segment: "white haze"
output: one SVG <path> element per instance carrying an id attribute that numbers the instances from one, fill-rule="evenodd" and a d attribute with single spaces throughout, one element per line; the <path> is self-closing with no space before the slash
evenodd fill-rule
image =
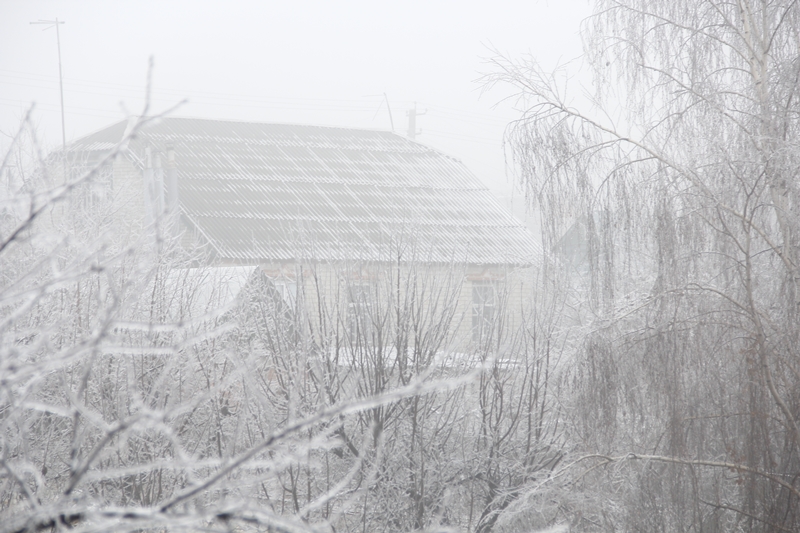
<path id="1" fill-rule="evenodd" d="M 162 111 L 185 98 L 189 101 L 175 113 L 179 116 L 325 125 L 388 130 L 391 126 L 383 94 L 387 94 L 396 131 L 405 134 L 407 127 L 406 111 L 415 104 L 428 114 L 418 117 L 417 128 L 423 130 L 417 140 L 460 159 L 497 194 L 507 195 L 511 192 L 502 146 L 504 126 L 518 116 L 505 92 L 494 90 L 482 95 L 481 74 L 492 70 L 484 59 L 492 55 L 491 46 L 510 57 L 530 53 L 549 69 L 580 55 L 579 24 L 591 11 L 587 1 L 531 2 L 381 2 L 349 0 L 345 2 L 175 1 L 0 1 L 0 133 L 13 133 L 28 106 L 35 101 L 40 134 L 51 148 L 61 143 L 56 34 L 30 21 L 59 19 L 66 22 L 60 27 L 67 142 L 142 110 L 148 57 L 154 57 L 152 111 Z"/>

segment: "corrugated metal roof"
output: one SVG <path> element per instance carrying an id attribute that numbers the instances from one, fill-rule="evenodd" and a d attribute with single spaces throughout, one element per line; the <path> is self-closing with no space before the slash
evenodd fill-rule
<path id="1" fill-rule="evenodd" d="M 386 260 L 388 251 L 400 243 L 413 244 L 417 259 L 435 262 L 464 261 L 475 264 L 528 264 L 536 257 L 538 247 L 524 226 L 511 216 L 462 163 L 432 149 L 388 132 L 299 125 L 249 123 L 168 117 L 146 125 L 128 148 L 141 161 L 146 144 L 162 151 L 167 143 L 174 145 L 178 174 L 181 211 L 203 231 L 224 258 L 247 261 L 296 259 L 300 257 L 327 260 Z M 94 150 L 120 140 L 126 128 L 124 121 L 72 143 L 70 150 Z"/>

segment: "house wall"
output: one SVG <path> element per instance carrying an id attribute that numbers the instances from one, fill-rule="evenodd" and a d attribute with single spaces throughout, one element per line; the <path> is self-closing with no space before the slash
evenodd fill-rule
<path id="1" fill-rule="evenodd" d="M 114 161 L 112 166 L 113 196 L 113 202 L 115 206 L 114 219 L 115 226 L 132 240 L 142 234 L 145 224 L 144 184 L 141 170 L 134 165 L 128 158 L 121 156 Z"/>
<path id="2" fill-rule="evenodd" d="M 153 169 L 151 189 L 148 193 L 145 183 L 145 174 L 138 164 L 133 162 L 127 154 L 122 154 L 106 165 L 95 176 L 83 183 L 70 194 L 68 200 L 54 209 L 54 217 L 58 222 L 68 219 L 75 225 L 94 228 L 95 237 L 103 232 L 112 234 L 117 243 L 134 243 L 142 240 L 151 241 L 158 236 L 163 238 L 171 234 L 170 220 L 165 210 L 164 198 L 155 199 L 156 189 L 164 186 L 164 168 Z M 69 164 L 70 179 L 74 181 L 94 168 L 105 155 L 102 151 L 74 154 Z M 179 230 L 180 246 L 187 252 L 198 251 L 206 242 L 197 232 L 185 227 Z M 62 164 L 54 161 L 51 175 L 59 179 L 63 176 Z"/>
<path id="3" fill-rule="evenodd" d="M 280 263 L 265 263 L 260 266 L 266 276 L 285 287 L 296 283 L 298 298 L 307 319 L 307 334 L 319 342 L 320 336 L 337 335 L 346 339 L 352 326 L 352 314 L 365 304 L 368 309 L 359 311 L 371 315 L 372 320 L 385 321 L 386 335 L 391 336 L 396 333 L 390 330 L 400 321 L 422 317 L 426 329 L 435 329 L 437 321 L 447 321 L 449 333 L 442 347 L 447 350 L 462 352 L 473 352 L 481 349 L 494 351 L 523 323 L 524 311 L 533 299 L 532 269 L 495 266 L 446 266 L 420 264 L 414 265 L 367 264 L 318 264 L 301 266 L 290 262 Z M 492 323 L 492 330 L 477 340 L 474 332 L 474 287 L 489 284 L 496 290 L 496 307 Z M 365 301 L 352 302 L 354 294 L 366 295 Z M 411 309 L 412 298 L 421 298 L 424 302 L 416 301 Z"/>
<path id="4" fill-rule="evenodd" d="M 54 203 L 49 222 L 55 230 L 68 230 L 74 235 L 91 239 L 110 235 L 113 242 L 120 244 L 135 242 L 142 234 L 144 226 L 144 191 L 141 171 L 123 155 L 97 169 L 97 166 L 105 156 L 103 152 L 69 153 L 66 165 L 59 158 L 55 158 L 48 164 L 46 173 L 50 181 L 49 188 L 64 183 L 64 169 L 68 170 L 66 182 L 74 185 L 61 201 Z"/>

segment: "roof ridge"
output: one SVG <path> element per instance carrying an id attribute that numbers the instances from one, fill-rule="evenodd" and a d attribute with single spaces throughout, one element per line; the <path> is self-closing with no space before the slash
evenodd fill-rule
<path id="1" fill-rule="evenodd" d="M 429 260 L 449 260 L 452 254 L 465 255 L 474 263 L 518 263 L 536 248 L 523 223 L 514 217 L 464 163 L 433 148 L 388 131 L 328 126 L 290 124 L 169 116 L 149 121 L 129 147 L 130 152 L 142 152 L 151 143 L 160 151 L 173 144 L 178 172 L 178 197 L 183 215 L 192 222 L 220 257 L 229 259 L 294 257 L 304 245 L 311 245 L 318 258 L 355 257 L 377 257 L 395 240 L 400 229 L 429 252 Z M 121 137 L 127 122 L 120 122 L 72 143 L 74 147 L 92 150 Z"/>
<path id="2" fill-rule="evenodd" d="M 168 116 L 162 117 L 162 120 L 192 120 L 210 122 L 232 123 L 237 124 L 268 125 L 304 127 L 326 129 L 334 129 L 358 131 L 363 131 L 392 134 L 402 138 L 402 136 L 393 131 L 381 129 L 341 126 L 326 125 L 291 122 L 256 121 L 241 119 L 226 119 L 184 116 L 172 114 Z"/>

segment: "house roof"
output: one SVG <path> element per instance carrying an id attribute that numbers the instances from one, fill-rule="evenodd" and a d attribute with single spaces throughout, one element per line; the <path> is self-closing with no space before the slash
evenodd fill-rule
<path id="1" fill-rule="evenodd" d="M 165 118 L 147 123 L 128 147 L 130 158 L 141 165 L 146 145 L 162 152 L 168 144 L 174 146 L 178 175 L 179 198 L 182 217 L 206 237 L 220 257 L 238 261 L 291 260 L 302 257 L 324 260 L 387 260 L 389 251 L 405 247 L 404 258 L 433 262 L 466 262 L 474 264 L 529 264 L 539 248 L 526 229 L 501 206 L 486 187 L 459 161 L 430 148 L 390 132 L 300 125 L 268 124 L 183 118 Z M 122 122 L 73 142 L 69 150 L 106 151 L 123 137 L 127 124 Z"/>

